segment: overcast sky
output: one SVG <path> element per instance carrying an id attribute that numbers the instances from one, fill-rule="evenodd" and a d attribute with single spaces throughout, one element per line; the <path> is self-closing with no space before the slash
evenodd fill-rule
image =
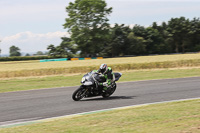
<path id="1" fill-rule="evenodd" d="M 46 51 L 47 46 L 50 44 L 59 45 L 61 41 L 60 37 L 64 36 L 68 36 L 66 29 L 63 29 L 63 25 L 67 16 L 65 9 L 69 2 L 73 2 L 75 0 L 0 0 L 0 49 L 2 49 L 2 54 L 9 54 L 9 47 L 12 45 L 18 46 L 21 50 L 21 52 L 29 52 Z M 179 17 L 183 16 L 191 20 L 195 17 L 200 17 L 200 0 L 106 0 L 108 7 L 113 7 L 113 11 L 108 18 L 110 24 L 116 24 L 114 23 L 132 25 L 136 24 L 144 26 L 149 26 L 154 22 L 161 23 L 164 21 L 166 22 L 172 18 Z"/>

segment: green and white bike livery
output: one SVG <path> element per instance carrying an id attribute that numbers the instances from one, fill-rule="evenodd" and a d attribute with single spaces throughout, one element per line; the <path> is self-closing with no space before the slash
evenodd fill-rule
<path id="1" fill-rule="evenodd" d="M 72 98 L 74 101 L 78 101 L 82 99 L 83 98 L 93 97 L 97 96 L 101 96 L 105 98 L 106 98 L 112 95 L 115 91 L 117 86 L 115 82 L 119 80 L 119 78 L 123 75 L 120 73 L 113 73 L 113 78 L 111 83 L 109 87 L 110 88 L 109 91 L 104 91 L 103 87 L 105 86 L 100 85 L 101 83 L 106 82 L 106 80 L 105 76 L 95 71 L 92 71 L 86 74 L 82 77 L 82 82 L 81 80 L 82 85 L 73 93 Z"/>

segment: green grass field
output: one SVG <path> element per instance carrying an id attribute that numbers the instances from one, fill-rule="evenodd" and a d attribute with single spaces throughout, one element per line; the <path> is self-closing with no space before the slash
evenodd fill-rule
<path id="1" fill-rule="evenodd" d="M 107 63 L 108 65 L 119 64 L 123 64 L 142 63 L 160 62 L 171 61 L 187 60 L 200 59 L 200 53 L 196 54 L 184 54 L 170 55 L 166 55 L 148 56 L 128 57 L 114 58 L 100 59 L 90 60 L 86 60 L 68 61 L 48 62 L 44 62 L 42 63 L 34 61 L 30 61 L 12 62 L 0 62 L 0 71 L 10 71 L 29 70 L 39 69 L 62 68 L 81 67 L 86 67 L 91 66 L 91 67 L 95 66 L 99 67 L 101 63 Z"/>
<path id="2" fill-rule="evenodd" d="M 59 62 L 53 62 L 41 63 L 34 61 L 10 62 L 0 62 L 0 93 L 5 92 L 50 88 L 55 87 L 62 87 L 80 85 L 80 80 L 84 73 L 92 69 L 97 69 L 101 63 L 106 63 L 113 68 L 114 71 L 122 72 L 123 74 L 119 82 L 144 80 L 191 77 L 200 76 L 200 54 L 183 54 L 179 55 L 146 56 L 139 57 L 119 58 L 96 60 L 75 61 Z M 84 115 L 76 117 L 56 119 L 52 121 L 21 126 L 17 126 L 8 128 L 0 128 L 0 133 L 72 133 L 77 132 L 86 133 L 90 132 L 107 133 L 119 133 L 123 132 L 130 133 L 186 133 L 196 133 L 200 132 L 200 100 L 189 100 L 189 101 L 166 103 L 154 105 L 150 105 L 141 107 L 110 111 L 93 114 Z M 76 73 L 75 69 L 81 69 Z"/>
<path id="3" fill-rule="evenodd" d="M 164 68 L 169 68 L 190 67 L 199 67 L 200 65 L 200 55 L 199 53 L 197 54 L 186 54 L 168 55 L 146 56 L 133 57 L 119 58 L 98 59 L 94 60 L 86 60 L 70 61 L 50 62 L 46 62 L 42 63 L 34 61 L 10 62 L 0 62 L 0 79 L 5 78 L 26 77 L 41 76 L 69 74 L 85 73 L 94 69 L 98 69 L 100 65 L 100 64 L 105 63 L 112 67 L 113 69 L 118 71 L 131 70 L 149 69 Z"/>
<path id="4" fill-rule="evenodd" d="M 126 109 L 115 110 L 111 111 L 101 112 L 93 114 L 88 114 L 75 117 L 63 118 L 53 120 L 49 121 L 32 124 L 21 126 L 17 126 L 9 128 L 0 128 L 0 133 L 200 133 L 200 99 L 197 100 L 191 100 L 176 102 L 157 104 L 138 107 L 134 107 Z"/>
<path id="5" fill-rule="evenodd" d="M 46 77 L 28 78 L 16 79 L 4 80 L 0 80 L 0 93 L 4 92 L 17 91 L 28 90 L 35 89 L 39 89 L 56 87 L 60 87 L 73 86 L 80 85 L 81 77 L 82 79 L 83 74 L 78 74 L 80 75 L 70 76 L 58 76 Z M 119 81 L 119 82 L 130 81 L 147 80 L 158 79 L 175 78 L 192 77 L 196 76 L 200 76 L 200 68 L 196 68 L 192 69 L 174 69 L 154 70 L 146 70 L 122 72 L 123 74 Z"/>

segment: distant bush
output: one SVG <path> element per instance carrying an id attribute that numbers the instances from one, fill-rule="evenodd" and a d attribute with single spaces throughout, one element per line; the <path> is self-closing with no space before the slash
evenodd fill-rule
<path id="1" fill-rule="evenodd" d="M 0 57 L 0 62 L 9 61 L 23 61 L 27 60 L 25 61 L 30 60 L 37 60 L 46 59 L 61 58 L 67 58 L 67 56 L 22 56 L 24 57 L 20 56 L 17 56 L 13 57 Z"/>

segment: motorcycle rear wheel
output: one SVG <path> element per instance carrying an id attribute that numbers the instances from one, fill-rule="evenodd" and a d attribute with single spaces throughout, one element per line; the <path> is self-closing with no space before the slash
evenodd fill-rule
<path id="1" fill-rule="evenodd" d="M 103 93 L 102 96 L 103 98 L 107 98 L 111 96 L 115 91 L 117 86 L 115 82 L 110 92 L 108 93 Z"/>

